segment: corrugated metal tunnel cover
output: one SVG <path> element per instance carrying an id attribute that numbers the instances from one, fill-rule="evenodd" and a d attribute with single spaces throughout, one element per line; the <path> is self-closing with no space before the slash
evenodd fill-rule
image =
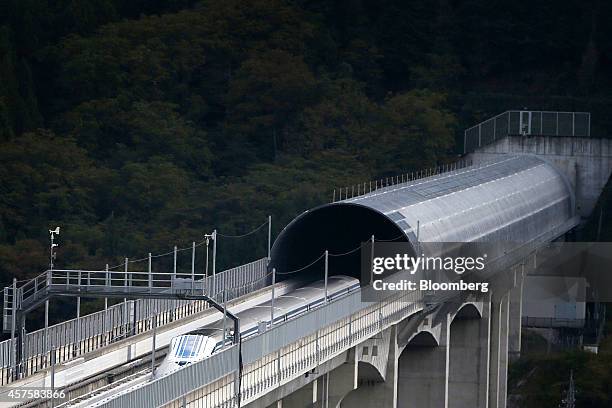
<path id="1" fill-rule="evenodd" d="M 321 256 L 326 249 L 332 254 L 346 253 L 358 247 L 374 234 L 376 241 L 416 242 L 417 221 L 419 225 L 419 241 L 424 242 L 492 242 L 503 241 L 528 242 L 570 220 L 574 214 L 574 194 L 568 181 L 554 166 L 538 157 L 530 155 L 509 155 L 500 159 L 421 179 L 383 188 L 368 194 L 308 210 L 296 218 L 283 229 L 273 245 L 271 267 L 276 267 L 278 280 L 297 276 L 314 280 L 323 278 L 324 264 L 322 258 L 312 266 L 293 274 L 282 274 L 302 268 Z M 360 278 L 360 250 L 347 255 L 328 258 L 330 275 L 342 274 Z"/>

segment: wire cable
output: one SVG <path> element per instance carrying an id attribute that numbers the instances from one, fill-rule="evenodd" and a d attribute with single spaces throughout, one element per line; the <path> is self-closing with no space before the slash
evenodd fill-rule
<path id="1" fill-rule="evenodd" d="M 305 266 L 295 270 L 284 272 L 274 272 L 278 275 L 283 275 L 296 273 L 304 270 L 308 268 L 313 265 L 320 260 L 325 256 L 325 255 L 324 251 L 321 255 L 309 264 Z"/>
<path id="2" fill-rule="evenodd" d="M 203 240 L 196 243 L 195 245 L 187 246 L 183 248 L 177 248 L 176 253 L 181 252 L 191 250 L 195 247 L 199 247 L 205 244 L 206 240 L 207 239 L 203 239 Z M 155 258 L 159 258 L 164 256 L 168 256 L 174 254 L 174 249 L 165 253 L 151 255 L 151 259 Z M 145 261 L 149 259 L 149 255 L 145 257 L 136 259 L 128 259 L 128 264 L 130 264 Z M 110 271 L 125 265 L 125 261 L 108 268 Z"/>
<path id="3" fill-rule="evenodd" d="M 339 257 L 349 255 L 361 249 L 361 245 L 359 245 L 359 246 L 348 251 L 343 253 L 336 254 L 330 253 L 328 251 L 328 255 L 332 257 Z"/>
<path id="4" fill-rule="evenodd" d="M 392 242 L 400 238 L 405 237 L 405 234 L 403 233 L 391 239 L 377 239 L 375 238 L 374 242 Z"/>
<path id="5" fill-rule="evenodd" d="M 218 236 L 226 238 L 240 238 L 248 236 L 253 234 L 257 232 L 266 225 L 268 224 L 268 221 L 265 221 L 265 222 L 249 232 L 239 235 L 230 235 L 222 234 L 218 232 L 217 233 Z"/>

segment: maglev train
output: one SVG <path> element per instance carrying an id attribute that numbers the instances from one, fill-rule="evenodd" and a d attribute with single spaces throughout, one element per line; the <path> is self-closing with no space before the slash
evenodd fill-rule
<path id="1" fill-rule="evenodd" d="M 173 338 L 169 346 L 168 354 L 155 373 L 155 377 L 161 377 L 182 367 L 204 359 L 221 349 L 224 345 L 222 319 L 212 324 Z M 297 316 L 325 303 L 325 291 L 324 280 L 306 284 L 275 298 L 274 303 L 274 324 L 279 323 Z M 240 320 L 240 331 L 243 339 L 256 334 L 266 327 L 270 326 L 271 315 L 270 311 L 271 301 L 267 301 L 237 314 Z M 328 278 L 328 300 L 334 300 L 360 288 L 359 280 L 351 277 L 343 276 L 333 276 Z M 228 319 L 225 336 L 225 346 L 231 345 L 233 339 L 232 322 Z"/>

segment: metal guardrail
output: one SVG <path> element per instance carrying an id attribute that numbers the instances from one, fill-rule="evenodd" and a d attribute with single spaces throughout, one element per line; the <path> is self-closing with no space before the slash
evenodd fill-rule
<path id="1" fill-rule="evenodd" d="M 278 325 L 263 334 L 242 341 L 242 359 L 241 400 L 246 403 L 279 384 L 301 375 L 314 367 L 390 326 L 395 322 L 423 308 L 421 292 L 415 291 L 390 296 L 389 301 L 374 304 L 361 302 L 361 292 L 355 292 Z M 217 354 L 216 358 L 206 359 L 151 382 L 143 386 L 109 400 L 99 406 L 107 408 L 115 408 L 129 406 L 163 406 L 182 407 L 197 401 L 207 407 L 221 407 L 232 406 L 237 402 L 238 365 L 226 364 L 236 358 L 237 346 L 233 346 Z"/>
<path id="2" fill-rule="evenodd" d="M 511 110 L 500 114 L 481 123 L 465 130 L 464 135 L 464 154 L 508 136 L 554 136 L 577 137 L 590 137 L 590 113 L 584 112 L 527 111 Z"/>
<path id="3" fill-rule="evenodd" d="M 17 309 L 27 311 L 39 305 L 50 294 L 56 292 L 66 295 L 85 296 L 89 294 L 116 296 L 144 296 L 162 298 L 198 293 L 215 297 L 224 291 L 234 291 L 249 283 L 248 264 L 209 276 L 195 275 L 193 271 L 189 273 L 179 273 L 175 268 L 173 272 L 153 272 L 150 261 L 148 271 L 80 270 L 71 270 L 59 269 L 49 270 L 18 287 L 8 286 L 5 290 L 5 294 L 17 307 L 4 312 L 10 315 L 6 323 L 10 329 L 11 319 L 11 310 Z M 264 258 L 258 262 L 267 260 Z"/>
<path id="4" fill-rule="evenodd" d="M 159 299 L 139 299 L 125 301 L 100 311 L 26 334 L 22 341 L 22 358 L 17 359 L 16 352 L 18 339 L 0 342 L 0 385 L 11 382 L 18 378 L 30 375 L 50 365 L 52 349 L 55 351 L 56 363 L 62 363 L 127 337 L 149 331 L 152 323 L 151 317 L 156 316 L 157 327 L 198 313 L 208 308 L 207 302 L 200 300 Z M 225 286 L 226 301 L 228 301 L 263 287 L 267 284 L 267 257 L 262 259 L 221 272 L 202 281 L 180 280 L 178 273 L 174 280 L 160 279 L 168 274 L 154 273 L 156 277 L 151 279 L 152 283 L 159 286 L 155 281 L 163 281 L 163 288 L 173 290 L 178 295 L 191 292 L 192 287 L 211 294 L 219 299 Z M 142 279 L 143 272 L 127 272 L 85 271 L 53 271 L 49 280 L 50 284 L 43 289 L 39 284 L 42 280 L 37 277 L 29 287 L 40 289 L 35 294 L 41 294 L 46 291 L 69 290 L 81 280 L 82 291 L 77 292 L 83 295 L 106 289 L 109 294 L 120 293 L 129 297 L 134 289 L 138 292 L 150 289 L 142 282 L 150 283 L 148 278 Z M 128 286 L 118 286 L 119 281 L 125 283 L 127 277 Z M 160 289 L 156 286 L 150 288 Z"/>
<path id="5" fill-rule="evenodd" d="M 522 326 L 526 327 L 545 328 L 583 328 L 585 325 L 586 319 L 556 318 L 532 317 L 527 316 L 523 316 L 521 319 Z"/>
<path id="6" fill-rule="evenodd" d="M 427 168 L 421 170 L 383 178 L 366 182 L 338 188 L 333 190 L 331 203 L 350 199 L 375 192 L 383 192 L 394 188 L 403 187 L 418 184 L 413 182 L 445 173 L 450 174 L 459 170 L 472 166 L 472 160 L 461 160 L 435 167 Z"/>

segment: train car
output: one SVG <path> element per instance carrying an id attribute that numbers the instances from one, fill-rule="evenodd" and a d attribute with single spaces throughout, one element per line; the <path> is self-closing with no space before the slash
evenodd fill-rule
<path id="1" fill-rule="evenodd" d="M 228 322 L 224 339 L 222 319 L 212 324 L 173 338 L 169 347 L 169 351 L 163 362 L 156 370 L 155 377 L 160 377 L 179 369 L 184 366 L 201 360 L 208 357 L 225 346 L 232 345 L 233 333 L 227 329 L 233 326 Z M 325 284 L 323 280 L 307 284 L 274 299 L 274 324 L 293 318 L 325 303 Z M 255 335 L 265 328 L 270 327 L 271 317 L 271 300 L 236 314 L 240 320 L 240 330 L 242 339 Z M 360 285 L 358 279 L 345 276 L 333 276 L 328 279 L 328 301 L 333 300 L 359 289 Z"/>

